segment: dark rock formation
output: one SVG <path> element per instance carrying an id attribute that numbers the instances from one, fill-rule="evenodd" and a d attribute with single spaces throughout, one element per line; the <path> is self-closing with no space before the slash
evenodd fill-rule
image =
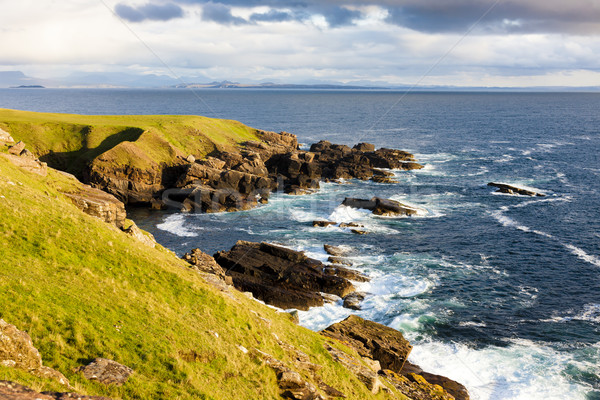
<path id="1" fill-rule="evenodd" d="M 348 344 L 358 352 L 362 357 L 368 357 L 381 363 L 382 368 L 397 371 L 401 371 L 404 364 L 412 348 L 409 342 L 403 337 L 402 333 L 387 326 L 363 319 L 354 315 L 352 315 L 342 321 L 330 326 L 321 332 L 322 335 L 339 340 Z"/>
<path id="2" fill-rule="evenodd" d="M 382 370 L 379 374 L 404 394 L 412 399 L 429 400 L 443 400 L 455 398 L 462 400 L 469 400 L 468 390 L 462 384 L 445 377 L 425 372 L 419 367 L 406 361 L 412 347 L 399 331 L 377 323 L 365 320 L 357 316 L 352 315 L 343 321 L 332 325 L 321 332 L 322 335 L 339 340 L 353 348 L 362 356 L 370 358 L 379 362 Z"/>
<path id="3" fill-rule="evenodd" d="M 354 287 L 350 281 L 319 261 L 307 257 L 303 253 L 267 243 L 257 243 L 238 241 L 230 251 L 217 252 L 214 257 L 217 263 L 232 277 L 234 285 L 238 290 L 252 292 L 255 297 L 267 303 L 284 309 L 293 308 L 304 310 L 314 306 L 321 306 L 325 303 L 321 292 L 332 294 L 343 297 L 354 291 Z"/>
<path id="4" fill-rule="evenodd" d="M 336 222 L 330 221 L 318 220 L 316 220 L 312 222 L 313 227 L 326 227 L 336 225 Z"/>
<path id="5" fill-rule="evenodd" d="M 529 196 L 536 196 L 541 197 L 545 196 L 545 194 L 521 188 L 507 184 L 491 182 L 487 185 L 498 188 L 497 192 L 505 193 L 509 194 Z"/>
<path id="6" fill-rule="evenodd" d="M 354 310 L 360 310 L 361 308 L 360 304 L 364 299 L 366 295 L 365 293 L 359 292 L 354 292 L 343 298 L 343 307 L 346 308 Z"/>
<path id="7" fill-rule="evenodd" d="M 0 399 L 7 400 L 111 400 L 110 398 L 97 396 L 88 396 L 75 393 L 39 392 L 19 384 L 8 381 L 0 381 Z"/>
<path id="8" fill-rule="evenodd" d="M 369 200 L 365 199 L 347 198 L 342 202 L 342 205 L 355 208 L 360 208 L 370 210 L 376 215 L 385 216 L 394 216 L 403 215 L 407 216 L 416 215 L 419 210 L 413 207 L 406 205 L 394 200 L 384 199 L 378 197 L 374 197 Z"/>
<path id="9" fill-rule="evenodd" d="M 119 386 L 126 382 L 133 371 L 132 369 L 128 367 L 111 360 L 103 358 L 96 358 L 86 366 L 80 367 L 78 370 L 83 373 L 84 377 L 89 380 L 94 380 L 107 385 L 113 384 Z"/>
<path id="10" fill-rule="evenodd" d="M 201 251 L 201 250 L 197 248 L 191 250 L 191 252 L 185 254 L 182 258 L 190 264 L 200 272 L 215 275 L 227 284 L 231 285 L 233 282 L 231 277 L 226 275 L 222 267 L 217 263 L 213 257 Z"/>

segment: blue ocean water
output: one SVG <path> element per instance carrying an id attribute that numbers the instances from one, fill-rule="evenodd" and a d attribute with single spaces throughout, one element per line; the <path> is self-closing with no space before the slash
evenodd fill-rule
<path id="1" fill-rule="evenodd" d="M 305 145 L 322 139 L 352 145 L 360 141 L 407 150 L 415 154 L 425 169 L 407 172 L 395 171 L 398 184 L 349 181 L 344 184 L 327 183 L 314 195 L 296 197 L 276 193 L 269 204 L 247 212 L 223 214 L 187 214 L 131 210 L 131 214 L 139 225 L 152 232 L 161 243 L 180 254 L 196 246 L 210 253 L 230 248 L 238 239 L 275 242 L 307 252 L 311 256 L 326 261 L 323 243 L 347 246 L 353 250 L 355 267 L 373 277 L 370 283 L 358 285 L 369 294 L 358 314 L 401 330 L 416 345 L 410 359 L 428 370 L 454 378 L 466 384 L 474 399 L 600 399 L 600 94 L 570 93 L 404 93 L 381 91 L 189 90 L 0 90 L 0 107 L 40 111 L 91 114 L 194 114 L 239 120 L 256 128 L 295 133 Z M 423 208 L 420 216 L 400 219 L 375 217 L 369 213 L 340 206 L 345 196 L 370 197 L 374 195 L 391 198 Z M 301 323 L 316 331 L 350 314 L 338 303 L 301 313 Z M 536 198 L 496 194 L 486 183 L 493 181 L 532 187 L 547 194 Z M 311 221 L 319 218 L 364 224 L 370 233 L 361 237 L 341 228 L 313 228 Z"/>

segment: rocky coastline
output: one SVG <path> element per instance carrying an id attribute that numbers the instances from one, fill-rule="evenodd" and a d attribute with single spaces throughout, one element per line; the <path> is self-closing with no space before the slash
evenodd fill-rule
<path id="1" fill-rule="evenodd" d="M 84 212 L 104 220 L 153 248 L 156 242 L 125 218 L 125 205 L 150 206 L 155 209 L 175 207 L 183 211 L 217 212 L 245 210 L 267 202 L 271 192 L 278 191 L 294 195 L 306 194 L 318 189 L 321 182 L 349 179 L 371 179 L 378 183 L 388 183 L 392 181 L 386 169 L 407 170 L 423 168 L 410 153 L 392 149 L 376 149 L 372 144 L 360 143 L 352 148 L 323 141 L 313 144 L 308 151 L 300 150 L 295 136 L 285 132 L 279 133 L 260 131 L 261 141 L 244 141 L 238 152 L 216 151 L 203 158 L 175 156 L 171 163 L 152 170 L 142 170 L 111 164 L 100 156 L 88 165 L 83 176 L 87 185 L 76 183 L 77 190 L 65 191 L 64 195 Z M 238 241 L 230 250 L 218 252 L 212 257 L 196 248 L 182 257 L 190 266 L 208 277 L 206 281 L 226 292 L 234 288 L 268 304 L 283 309 L 305 309 L 321 306 L 326 302 L 342 300 L 345 307 L 358 310 L 365 293 L 357 292 L 353 282 L 366 282 L 369 278 L 350 268 L 343 249 L 325 245 L 325 249 L 331 256 L 328 264 L 309 258 L 303 253 L 274 244 Z M 470 399 L 466 388 L 458 382 L 424 371 L 416 365 L 406 362 L 412 348 L 399 331 L 351 315 L 346 319 L 327 328 L 320 334 L 334 341 L 325 348 L 332 359 L 342 365 L 374 394 L 395 390 L 413 400 L 444 399 Z M 319 367 L 301 360 L 293 366 L 286 365 L 269 354 L 256 350 L 250 354 L 270 366 L 276 373 L 282 397 L 292 399 L 317 399 L 347 397 L 341 391 L 326 384 L 316 372 Z M 343 204 L 352 207 L 370 209 L 375 215 L 415 215 L 418 209 L 387 199 L 358 199 L 346 198 Z M 43 169 L 48 167 L 26 150 L 23 142 L 15 143 L 7 132 L 2 132 L 4 142 L 9 145 L 7 156 L 16 166 Z M 96 398 L 71 394 L 37 393 L 14 383 L 0 381 L 0 393 L 15 399 L 40 398 Z M 0 319 L 4 326 L 25 342 L 32 353 L 37 352 L 28 336 Z M 334 342 L 350 347 L 358 355 L 351 355 L 340 350 Z M 316 386 L 301 377 L 309 373 L 313 376 Z M 327 221 L 315 221 L 317 226 L 327 226 Z M 15 356 L 5 350 L 5 360 Z M 75 182 L 75 177 L 66 174 L 64 178 Z M 36 364 L 43 368 L 38 353 Z"/>

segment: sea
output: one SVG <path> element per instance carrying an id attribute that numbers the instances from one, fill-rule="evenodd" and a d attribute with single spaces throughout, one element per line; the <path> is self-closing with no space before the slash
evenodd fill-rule
<path id="1" fill-rule="evenodd" d="M 159 242 L 180 255 L 197 247 L 211 254 L 231 248 L 237 240 L 268 241 L 306 252 L 309 256 L 327 262 L 324 244 L 348 247 L 354 267 L 371 277 L 371 282 L 356 285 L 367 294 L 360 311 L 347 310 L 338 302 L 300 312 L 300 324 L 317 331 L 354 313 L 400 330 L 415 345 L 409 359 L 426 370 L 452 378 L 466 385 L 473 399 L 600 399 L 600 93 L 558 93 L 410 92 L 345 90 L 189 89 L 1 89 L 0 107 L 35 111 L 89 114 L 190 114 L 237 120 L 255 128 L 296 133 L 304 149 L 320 139 L 351 146 L 361 141 L 409 151 L 426 167 L 417 171 L 392 171 L 398 183 L 384 184 L 355 180 L 322 184 L 319 192 L 301 197 L 275 193 L 268 204 L 245 212 L 209 214 L 133 209 L 128 212 L 141 227 L 151 232 Z M 365 210 L 350 209 L 340 204 L 347 196 L 363 198 L 385 197 L 420 207 L 418 216 L 399 218 L 378 217 Z M 542 198 L 500 194 L 486 183 L 499 182 L 530 188 L 546 195 Z M 369 233 L 361 236 L 339 227 L 314 228 L 311 221 L 319 219 L 363 224 Z"/>

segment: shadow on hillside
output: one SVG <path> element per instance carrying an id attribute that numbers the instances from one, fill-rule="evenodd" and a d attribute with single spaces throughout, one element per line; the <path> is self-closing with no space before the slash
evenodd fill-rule
<path id="1" fill-rule="evenodd" d="M 133 142 L 137 141 L 145 130 L 138 128 L 130 127 L 107 137 L 97 146 L 93 148 L 89 148 L 87 140 L 90 130 L 90 126 L 84 126 L 80 132 L 83 138 L 82 148 L 76 151 L 66 152 L 55 152 L 51 151 L 47 154 L 40 157 L 40 160 L 47 163 L 50 167 L 73 174 L 81 180 L 84 178 L 86 168 L 90 162 L 103 153 L 126 141 Z"/>

